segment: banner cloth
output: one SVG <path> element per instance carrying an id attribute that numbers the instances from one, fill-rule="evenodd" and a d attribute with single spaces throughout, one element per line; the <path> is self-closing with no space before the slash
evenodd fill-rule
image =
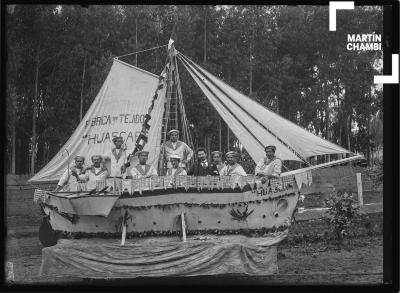
<path id="1" fill-rule="evenodd" d="M 42 249 L 42 263 L 39 274 L 40 276 L 95 278 L 124 278 L 147 277 L 211 275 L 222 274 L 267 275 L 278 273 L 276 245 L 287 236 L 287 231 L 276 233 L 269 237 L 249 237 L 238 235 L 219 236 L 215 235 L 205 236 L 188 236 L 186 243 L 177 237 L 160 237 L 127 239 L 125 246 L 120 246 L 120 240 L 114 239 L 100 239 L 96 238 L 79 240 L 61 239 L 57 245 Z"/>

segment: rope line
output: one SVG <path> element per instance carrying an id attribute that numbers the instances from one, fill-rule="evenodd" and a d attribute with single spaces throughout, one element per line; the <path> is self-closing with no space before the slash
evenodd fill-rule
<path id="1" fill-rule="evenodd" d="M 168 44 L 164 45 L 151 48 L 144 50 L 139 51 L 131 53 L 130 53 L 123 55 L 115 57 L 115 59 L 117 59 L 127 56 L 136 54 L 144 52 L 153 50 L 161 48 L 168 46 Z"/>
<path id="2" fill-rule="evenodd" d="M 239 105 L 237 101 L 233 100 L 231 96 L 226 93 L 223 89 L 214 82 L 204 73 L 204 69 L 203 69 L 198 65 L 191 60 L 191 59 L 179 52 L 178 51 L 178 56 L 185 60 L 188 64 L 191 64 L 193 68 L 198 70 L 203 76 L 203 81 L 202 83 L 205 85 L 204 80 L 206 80 L 219 90 L 221 92 L 231 101 L 243 111 L 251 118 L 260 126 L 276 139 L 287 148 L 296 156 L 303 162 L 306 163 L 307 166 L 311 166 L 309 162 L 304 158 L 292 147 L 287 143 L 284 141 L 257 119 L 254 117 L 245 109 L 240 105 Z M 261 144 L 263 149 L 265 147 L 264 144 Z"/>

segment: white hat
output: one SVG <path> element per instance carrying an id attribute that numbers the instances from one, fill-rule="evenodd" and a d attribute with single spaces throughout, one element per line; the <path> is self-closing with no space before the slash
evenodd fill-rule
<path id="1" fill-rule="evenodd" d="M 235 151 L 230 151 L 226 153 L 226 156 L 231 155 L 238 156 L 239 154 Z"/>
<path id="2" fill-rule="evenodd" d="M 138 150 L 137 155 L 143 154 L 148 155 L 149 153 L 149 151 L 147 151 L 141 150 L 143 151 L 139 151 Z"/>
<path id="3" fill-rule="evenodd" d="M 169 157 L 170 160 L 175 159 L 179 160 L 180 162 L 181 159 L 179 155 L 176 155 L 174 154 L 170 156 Z"/>
<path id="4" fill-rule="evenodd" d="M 101 161 L 103 161 L 103 157 L 100 155 L 92 155 L 91 158 L 92 162 L 95 157 L 99 157 Z"/>
<path id="5" fill-rule="evenodd" d="M 168 134 L 169 135 L 174 132 L 178 133 L 179 134 L 180 133 L 179 130 L 173 129 L 169 131 Z"/>

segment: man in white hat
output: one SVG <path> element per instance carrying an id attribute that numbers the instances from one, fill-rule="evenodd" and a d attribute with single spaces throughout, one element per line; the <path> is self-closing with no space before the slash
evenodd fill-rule
<path id="1" fill-rule="evenodd" d="M 140 151 L 138 152 L 137 153 L 139 162 L 140 163 L 135 166 L 131 168 L 131 175 L 133 179 L 148 178 L 158 176 L 157 171 L 152 165 L 150 165 L 146 164 L 148 157 L 149 152 L 147 151 Z"/>
<path id="2" fill-rule="evenodd" d="M 103 165 L 102 164 L 103 161 L 102 156 L 98 155 L 93 155 L 91 158 L 93 165 L 89 167 L 85 168 L 85 170 L 84 174 L 80 175 L 79 176 L 80 180 L 85 181 L 83 182 L 89 181 L 104 180 L 107 178 L 108 172 L 107 168 Z"/>
<path id="3" fill-rule="evenodd" d="M 126 169 L 125 165 L 124 165 L 127 159 L 128 155 L 132 151 L 127 151 L 126 146 L 124 143 L 123 139 L 120 135 L 119 137 L 114 137 L 112 140 L 115 146 L 110 150 L 106 152 L 103 156 L 104 161 L 109 160 L 110 160 L 110 172 L 109 176 L 112 177 L 116 177 L 120 178 L 125 177 L 126 173 Z"/>
<path id="4" fill-rule="evenodd" d="M 267 179 L 272 178 L 280 178 L 282 164 L 281 160 L 275 156 L 275 152 L 276 148 L 274 145 L 270 145 L 265 147 L 265 149 L 266 157 L 263 159 L 256 165 L 255 170 L 255 174 L 257 177 L 262 178 L 262 182 L 265 183 Z"/>
<path id="5" fill-rule="evenodd" d="M 177 175 L 178 176 L 182 176 L 187 175 L 187 173 L 185 169 L 179 166 L 180 161 L 180 157 L 178 155 L 174 155 L 174 154 L 170 156 L 171 168 L 170 167 L 167 171 L 167 176 L 170 177 L 170 185 L 171 185 L 176 182 Z"/>
<path id="6" fill-rule="evenodd" d="M 55 190 L 56 191 L 58 191 L 62 189 L 64 185 L 71 183 L 76 183 L 80 181 L 79 176 L 80 174 L 81 176 L 84 171 L 84 164 L 85 158 L 82 156 L 76 156 L 75 159 L 75 166 L 73 166 L 66 170 L 65 171 L 61 177 L 59 181 Z"/>
<path id="7" fill-rule="evenodd" d="M 169 137 L 169 139 L 161 148 L 161 153 L 164 154 L 164 158 L 167 162 L 167 168 L 171 168 L 171 162 L 169 161 L 171 156 L 175 155 L 179 156 L 180 160 L 179 166 L 185 168 L 187 167 L 187 164 L 193 156 L 193 150 L 185 143 L 179 140 L 179 131 L 174 129 L 168 132 Z"/>
<path id="8" fill-rule="evenodd" d="M 237 163 L 238 159 L 238 153 L 234 151 L 230 151 L 226 153 L 227 164 L 226 166 L 222 168 L 221 173 L 220 171 L 221 176 L 233 176 L 231 175 L 240 176 L 247 176 L 247 173 L 246 173 L 241 165 Z"/>

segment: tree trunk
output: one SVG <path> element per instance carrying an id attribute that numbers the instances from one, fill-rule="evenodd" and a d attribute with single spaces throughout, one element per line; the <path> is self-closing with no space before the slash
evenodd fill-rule
<path id="1" fill-rule="evenodd" d="M 206 139 L 207 137 L 206 143 L 207 141 L 206 147 L 208 159 L 208 161 L 211 161 L 211 151 L 210 142 L 211 140 L 208 133 L 207 135 Z"/>
<path id="2" fill-rule="evenodd" d="M 207 6 L 205 6 L 204 9 L 204 34 L 203 51 L 204 49 L 203 56 L 203 63 L 206 64 L 207 56 L 206 52 L 207 50 Z"/>
<path id="3" fill-rule="evenodd" d="M 351 116 L 350 114 L 347 121 L 347 125 L 348 124 L 346 128 L 347 128 L 347 138 L 348 146 L 348 150 L 351 150 L 351 143 L 350 139 L 351 135 L 350 137 L 351 133 Z"/>
<path id="4" fill-rule="evenodd" d="M 370 123 L 370 115 L 368 115 L 367 132 L 368 141 L 367 144 L 367 158 L 368 166 L 371 166 L 371 153 L 370 136 L 370 126 L 371 128 Z"/>
<path id="5" fill-rule="evenodd" d="M 135 23 L 135 52 L 139 51 L 138 50 L 138 16 L 136 16 Z M 138 60 L 138 54 L 135 54 L 135 65 L 137 68 Z"/>
<path id="6" fill-rule="evenodd" d="M 222 151 L 222 128 L 221 117 L 218 117 L 218 122 L 219 122 L 218 126 L 219 134 L 219 151 Z"/>
<path id="7" fill-rule="evenodd" d="M 85 53 L 83 65 L 83 69 L 81 83 L 81 87 L 80 104 L 80 121 L 82 120 L 83 116 L 83 97 L 84 83 L 85 77 L 86 59 L 86 53 Z"/>
<path id="8" fill-rule="evenodd" d="M 12 122 L 12 131 L 11 138 L 12 142 L 11 149 L 11 174 L 15 174 L 16 170 L 16 117 L 16 95 L 14 91 L 10 91 L 10 94 L 12 106 L 12 117 L 10 117 L 10 118 Z"/>
<path id="9" fill-rule="evenodd" d="M 230 142 L 229 144 L 230 138 L 230 130 L 228 124 L 227 126 L 227 153 L 230 149 Z"/>
<path id="10" fill-rule="evenodd" d="M 329 134 L 329 121 L 330 117 L 329 100 L 329 94 L 327 92 L 326 86 L 323 91 L 323 92 L 326 97 L 325 120 L 325 136 L 328 141 L 330 139 Z"/>
<path id="11" fill-rule="evenodd" d="M 32 127 L 32 144 L 31 163 L 30 174 L 34 174 L 35 172 L 36 145 L 36 125 L 37 107 L 38 87 L 39 75 L 40 57 L 39 59 L 40 46 L 39 46 L 37 51 L 36 58 L 35 79 L 35 85 L 33 99 L 33 106 Z"/>
<path id="12" fill-rule="evenodd" d="M 11 174 L 15 174 L 16 172 L 16 130 L 15 119 L 12 126 L 12 152 L 11 157 L 12 155 L 11 162 Z"/>
<path id="13" fill-rule="evenodd" d="M 253 63 L 252 59 L 253 47 L 253 40 L 251 40 L 249 54 L 249 97 L 253 96 L 252 95 L 253 87 Z"/>

